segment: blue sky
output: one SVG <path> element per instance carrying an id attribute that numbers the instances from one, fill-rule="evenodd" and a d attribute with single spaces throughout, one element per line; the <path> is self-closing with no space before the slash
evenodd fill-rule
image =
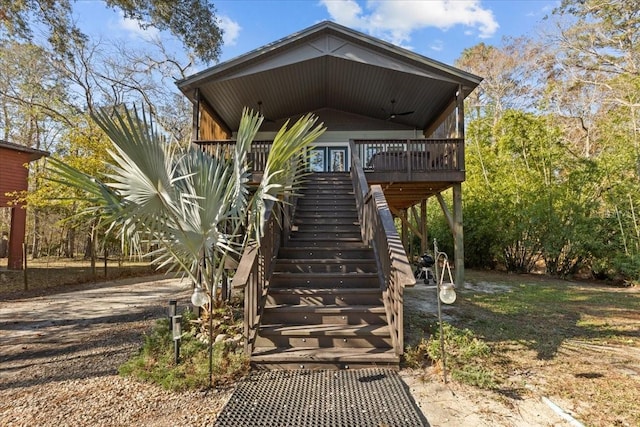
<path id="1" fill-rule="evenodd" d="M 420 54 L 448 64 L 453 64 L 463 50 L 481 42 L 498 45 L 503 36 L 535 35 L 544 15 L 550 12 L 559 2 L 555 0 L 381 0 L 288 0 L 270 1 L 248 0 L 214 0 L 220 24 L 225 31 L 225 42 L 222 49 L 221 62 L 230 59 L 324 20 L 330 20 L 412 50 Z M 77 23 L 88 33 L 106 38 L 121 38 L 129 42 L 135 43 L 153 36 L 168 38 L 168 34 L 141 30 L 136 22 L 127 21 L 118 13 L 106 9 L 102 0 L 79 0 L 74 7 Z"/>

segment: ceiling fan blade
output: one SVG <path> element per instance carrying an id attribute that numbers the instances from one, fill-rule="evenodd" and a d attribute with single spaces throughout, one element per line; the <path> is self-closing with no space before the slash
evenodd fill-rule
<path id="1" fill-rule="evenodd" d="M 389 114 L 387 115 L 386 120 L 392 120 L 399 116 L 403 116 L 412 114 L 415 112 L 413 111 L 408 111 L 397 113 L 395 111 L 395 99 L 390 100 L 391 106 L 391 110 Z M 383 108 L 381 109 L 387 114 L 386 110 Z"/>

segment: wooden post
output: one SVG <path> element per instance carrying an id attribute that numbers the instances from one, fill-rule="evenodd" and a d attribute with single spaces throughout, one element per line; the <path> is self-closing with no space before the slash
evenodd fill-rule
<path id="1" fill-rule="evenodd" d="M 200 115 L 200 94 L 199 89 L 196 88 L 194 92 L 195 102 L 193 106 L 192 121 L 192 141 L 195 141 L 199 139 Z"/>
<path id="2" fill-rule="evenodd" d="M 427 203 L 428 199 L 423 199 L 425 200 L 421 200 L 420 207 L 420 228 L 422 236 L 421 237 L 421 255 L 427 252 L 429 246 L 428 242 L 427 225 Z"/>
<path id="3" fill-rule="evenodd" d="M 108 270 L 107 272 L 108 262 L 108 252 L 107 247 L 105 242 L 104 253 L 104 276 L 106 280 L 108 272 Z"/>
<path id="4" fill-rule="evenodd" d="M 400 210 L 401 216 L 401 230 L 402 234 L 401 238 L 402 244 L 404 248 L 408 248 L 408 230 L 407 223 L 408 219 L 407 214 L 407 210 L 405 209 Z"/>
<path id="5" fill-rule="evenodd" d="M 465 137 L 464 114 L 464 97 L 463 86 L 460 84 L 456 96 L 457 103 L 456 128 L 457 138 L 464 140 Z M 462 148 L 458 152 L 458 169 L 464 171 L 465 169 L 464 144 L 463 140 Z"/>
<path id="6" fill-rule="evenodd" d="M 27 270 L 28 272 L 27 263 L 27 245 L 23 241 L 22 246 L 23 255 L 24 269 L 24 291 L 28 291 L 28 275 Z"/>
<path id="7" fill-rule="evenodd" d="M 456 286 L 462 286 L 464 283 L 464 246 L 463 223 L 462 200 L 462 183 L 455 183 L 453 186 L 453 226 L 454 248 L 454 257 L 455 279 Z"/>
<path id="8" fill-rule="evenodd" d="M 463 222 L 462 199 L 462 183 L 455 183 L 453 186 L 453 222 L 454 250 L 455 283 L 459 286 L 464 286 L 464 245 Z M 463 86 L 459 85 L 456 96 L 457 100 L 456 130 L 458 139 L 464 139 L 465 135 L 464 120 L 464 95 Z M 458 152 L 458 168 L 463 171 L 465 167 L 464 148 Z"/>

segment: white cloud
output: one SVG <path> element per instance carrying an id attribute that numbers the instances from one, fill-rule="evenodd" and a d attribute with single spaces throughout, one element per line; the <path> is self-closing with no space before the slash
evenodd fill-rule
<path id="1" fill-rule="evenodd" d="M 232 46 L 236 44 L 240 32 L 242 28 L 237 22 L 228 17 L 223 15 L 218 15 L 218 25 L 223 31 L 223 41 L 224 45 Z"/>
<path id="2" fill-rule="evenodd" d="M 436 39 L 437 40 L 433 40 L 430 46 L 429 45 L 430 49 L 431 49 L 438 52 L 443 50 L 444 48 L 444 43 L 442 40 Z"/>
<path id="3" fill-rule="evenodd" d="M 117 25 L 120 29 L 124 30 L 132 37 L 139 37 L 148 40 L 154 39 L 158 36 L 159 32 L 158 28 L 152 27 L 142 28 L 139 21 L 134 19 L 126 18 L 121 11 L 119 14 L 119 20 Z"/>
<path id="4" fill-rule="evenodd" d="M 395 44 L 402 45 L 410 42 L 412 32 L 427 27 L 434 27 L 443 30 L 447 30 L 456 25 L 461 25 L 467 27 L 467 32 L 471 30 L 481 38 L 488 38 L 494 35 L 499 26 L 491 10 L 483 8 L 479 0 L 432 0 L 428 1 L 406 0 L 389 1 L 381 0 L 370 0 L 366 2 L 366 12 L 356 0 L 319 0 L 326 8 L 333 20 L 343 25 L 360 30 L 389 41 Z"/>

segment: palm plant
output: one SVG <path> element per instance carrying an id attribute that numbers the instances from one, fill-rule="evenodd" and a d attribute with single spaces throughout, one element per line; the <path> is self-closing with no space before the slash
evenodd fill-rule
<path id="1" fill-rule="evenodd" d="M 125 109 L 121 111 L 98 111 L 93 118 L 113 142 L 108 173 L 101 179 L 89 176 L 55 159 L 50 162 L 51 179 L 82 190 L 91 207 L 88 213 L 98 216 L 111 232 L 118 232 L 122 240 L 140 252 L 141 243 L 146 242 L 157 248 L 152 254 L 158 268 L 164 267 L 184 273 L 213 300 L 218 298 L 218 286 L 222 278 L 225 261 L 228 256 L 240 253 L 244 245 L 251 241 L 260 242 L 266 200 L 281 202 L 286 195 L 296 191 L 304 175 L 304 154 L 312 143 L 325 129 L 313 115 L 306 115 L 289 127 L 288 121 L 274 138 L 262 180 L 253 191 L 249 186 L 249 169 L 247 155 L 263 119 L 259 114 L 244 109 L 233 155 L 225 156 L 220 150 L 212 156 L 196 148 L 181 149 L 177 145 L 166 142 L 144 112 Z"/>

